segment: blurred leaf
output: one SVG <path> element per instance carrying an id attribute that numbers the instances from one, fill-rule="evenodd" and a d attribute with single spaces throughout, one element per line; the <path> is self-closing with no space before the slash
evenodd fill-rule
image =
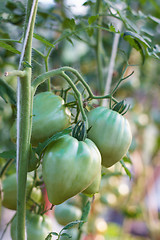
<path id="1" fill-rule="evenodd" d="M 9 151 L 5 151 L 1 153 L 0 154 L 0 158 L 9 159 L 17 158 L 16 157 L 16 151 L 15 150 L 11 150 Z"/>
<path id="2" fill-rule="evenodd" d="M 47 240 L 51 240 L 52 238 L 52 236 L 58 236 L 58 233 L 54 232 L 50 232 L 46 238 L 44 239 Z"/>
<path id="3" fill-rule="evenodd" d="M 88 18 L 88 22 L 90 25 L 97 20 L 98 16 L 99 15 L 94 15 L 96 16 L 91 16 Z"/>
<path id="4" fill-rule="evenodd" d="M 129 156 L 124 156 L 123 159 L 124 162 L 132 164 L 132 162 Z"/>
<path id="5" fill-rule="evenodd" d="M 82 215 L 81 220 L 83 221 L 79 224 L 79 228 L 77 229 L 81 229 L 82 225 L 87 221 L 88 215 L 90 211 L 91 207 L 91 203 L 89 200 L 84 207 L 82 211 Z"/>
<path id="6" fill-rule="evenodd" d="M 146 49 L 151 47 L 149 45 L 140 35 L 136 34 L 138 33 L 129 32 L 125 32 L 123 35 L 124 40 L 129 42 L 130 45 L 138 51 L 139 51 L 142 57 L 143 62 L 144 64 L 145 57 L 145 53 L 143 47 Z"/>
<path id="7" fill-rule="evenodd" d="M 62 233 L 61 235 L 62 237 L 66 237 L 66 239 L 71 239 L 73 237 L 67 233 Z"/>
<path id="8" fill-rule="evenodd" d="M 34 38 L 35 38 L 40 41 L 46 45 L 51 47 L 54 48 L 55 46 L 47 40 L 42 36 L 41 36 L 38 34 L 33 33 L 35 34 L 33 34 Z"/>
<path id="9" fill-rule="evenodd" d="M 72 40 L 70 39 L 72 38 L 66 37 L 66 40 L 69 41 L 72 45 L 73 47 L 74 45 L 74 44 Z"/>
<path id="10" fill-rule="evenodd" d="M 60 231 L 62 232 L 64 230 L 71 228 L 76 225 L 79 224 L 83 223 L 82 224 L 85 222 L 81 220 L 77 220 L 75 221 L 74 221 L 70 223 L 63 227 L 64 228 Z"/>
<path id="11" fill-rule="evenodd" d="M 91 26 L 90 28 L 86 28 L 88 29 L 86 30 L 88 34 L 89 38 L 90 37 L 93 35 L 94 31 L 94 30 Z"/>
<path id="12" fill-rule="evenodd" d="M 10 45 L 5 43 L 5 42 L 0 41 L 0 47 L 5 49 L 16 54 L 19 54 L 22 53 L 15 48 Z"/>
<path id="13" fill-rule="evenodd" d="M 120 162 L 126 173 L 129 177 L 131 180 L 132 176 L 132 175 L 130 171 L 126 166 L 123 160 L 120 160 Z"/>
<path id="14" fill-rule="evenodd" d="M 32 68 L 32 66 L 26 61 L 22 61 L 22 65 L 26 68 Z"/>
<path id="15" fill-rule="evenodd" d="M 94 2 L 90 1 L 85 1 L 87 2 L 83 3 L 83 6 L 91 6 L 95 4 Z"/>
<path id="16" fill-rule="evenodd" d="M 68 28 L 72 30 L 75 30 L 75 25 L 76 27 L 75 21 L 72 17 L 72 19 L 66 18 L 65 19 L 63 22 L 63 26 L 64 28 Z"/>
<path id="17" fill-rule="evenodd" d="M 16 105 L 16 94 L 14 90 L 2 79 L 0 77 L 0 95 L 4 100 L 6 103 L 10 103 L 14 105 Z"/>
<path id="18" fill-rule="evenodd" d="M 131 38 L 138 41 L 140 43 L 146 48 L 146 47 L 150 48 L 150 45 L 145 41 L 143 37 L 142 37 L 138 34 L 130 31 L 126 31 L 123 35 L 123 37 L 124 39 L 129 41 Z"/>
<path id="19" fill-rule="evenodd" d="M 151 15 L 149 15 L 148 18 L 159 24 L 160 24 L 160 18 L 157 18 Z"/>

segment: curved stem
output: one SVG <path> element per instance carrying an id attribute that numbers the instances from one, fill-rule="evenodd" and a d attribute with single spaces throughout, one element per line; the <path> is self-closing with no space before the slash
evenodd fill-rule
<path id="1" fill-rule="evenodd" d="M 5 164 L 0 172 L 0 178 L 3 178 L 3 176 L 5 173 L 7 169 L 12 163 L 15 159 L 13 158 L 14 159 L 9 159 Z"/>
<path id="2" fill-rule="evenodd" d="M 88 98 L 91 99 L 99 99 L 110 98 L 115 102 L 119 102 L 109 94 L 110 95 L 100 96 L 96 96 L 92 93 L 91 89 L 87 83 L 85 81 L 79 72 L 75 69 L 67 66 L 68 67 L 63 67 L 58 69 L 52 70 L 48 72 L 42 74 L 35 79 L 32 83 L 33 92 L 35 92 L 38 86 L 45 81 L 48 77 L 52 77 L 57 75 L 61 75 L 62 72 L 67 72 L 65 71 L 71 72 L 76 76 L 83 85 L 87 91 L 89 96 Z"/>
<path id="3" fill-rule="evenodd" d="M 76 96 L 78 103 L 82 116 L 83 119 L 86 123 L 86 129 L 88 129 L 88 122 L 87 117 L 84 110 L 83 105 L 82 96 L 80 92 L 78 90 L 75 85 L 72 81 L 68 76 L 69 75 L 66 75 L 63 71 L 60 75 L 64 78 L 66 79 L 66 80 L 73 90 Z"/>

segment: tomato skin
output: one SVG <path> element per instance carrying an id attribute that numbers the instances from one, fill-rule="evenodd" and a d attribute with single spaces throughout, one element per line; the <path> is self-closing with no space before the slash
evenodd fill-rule
<path id="1" fill-rule="evenodd" d="M 50 218 L 48 216 L 44 215 L 43 216 L 29 212 L 28 210 L 26 213 L 26 222 L 27 236 L 27 240 L 44 240 L 47 236 L 52 230 L 52 222 Z M 16 233 L 16 217 L 15 217 L 11 225 L 11 234 L 12 240 L 17 240 Z"/>
<path id="2" fill-rule="evenodd" d="M 69 135 L 65 135 L 49 145 L 45 151 L 43 158 L 42 169 L 43 178 L 45 183 L 49 200 L 53 205 L 57 205 L 72 197 L 81 192 L 89 186 L 93 181 L 97 175 L 101 166 L 101 156 L 98 149 L 92 141 L 86 138 L 85 141 L 79 141 L 75 138 Z"/>
<path id="3" fill-rule="evenodd" d="M 37 146 L 39 142 L 42 142 L 56 133 L 66 128 L 70 125 L 71 115 L 71 114 L 68 108 L 64 106 L 64 101 L 61 97 L 56 95 L 51 92 L 43 92 L 36 95 L 35 96 L 33 102 L 32 126 L 32 130 L 31 143 L 35 146 Z M 15 143 L 16 141 L 16 122 L 12 125 L 11 132 L 11 138 Z"/>
<path id="4" fill-rule="evenodd" d="M 12 210 L 16 210 L 17 208 L 17 186 L 16 173 L 13 174 L 8 176 L 2 181 L 2 205 L 7 208 Z M 27 193 L 31 190 L 33 183 L 33 179 L 29 174 L 27 177 Z"/>
<path id="5" fill-rule="evenodd" d="M 132 140 L 132 136 L 130 127 L 128 121 L 123 116 L 116 112 L 110 109 L 108 109 L 104 107 L 97 107 L 89 112 L 87 116 L 88 117 L 89 127 L 91 127 L 88 133 L 88 138 L 92 140 L 95 143 L 99 150 L 102 156 L 102 165 L 107 168 L 110 167 L 120 160 L 126 154 L 128 150 Z"/>
<path id="6" fill-rule="evenodd" d="M 59 224 L 64 225 L 64 226 L 73 221 L 80 220 L 82 213 L 81 209 L 80 209 L 77 207 L 66 203 L 62 203 L 62 204 L 55 206 L 54 213 L 54 215 L 56 219 Z"/>
<path id="7" fill-rule="evenodd" d="M 91 184 L 92 185 L 90 185 L 82 192 L 85 194 L 90 195 L 94 195 L 94 194 L 99 192 L 101 180 L 101 169 L 98 174 L 94 180 Z"/>

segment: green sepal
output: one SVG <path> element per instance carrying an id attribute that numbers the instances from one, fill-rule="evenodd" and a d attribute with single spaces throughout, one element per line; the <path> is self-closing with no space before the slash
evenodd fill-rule
<path id="1" fill-rule="evenodd" d="M 83 121 L 78 121 L 74 128 L 72 132 L 72 136 L 78 140 L 79 141 L 84 141 L 87 135 L 85 124 L 85 122 Z"/>

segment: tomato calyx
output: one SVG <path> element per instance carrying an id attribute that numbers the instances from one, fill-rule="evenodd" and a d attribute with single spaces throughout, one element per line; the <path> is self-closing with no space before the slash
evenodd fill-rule
<path id="1" fill-rule="evenodd" d="M 76 138 L 78 141 L 84 141 L 86 139 L 87 135 L 87 133 L 85 123 L 84 121 L 78 121 L 73 129 L 72 133 L 72 137 Z"/>
<path id="2" fill-rule="evenodd" d="M 114 104 L 112 107 L 112 110 L 118 112 L 119 114 L 123 115 L 129 110 L 130 106 L 130 105 L 125 103 L 125 100 L 123 100 L 119 102 Z"/>

